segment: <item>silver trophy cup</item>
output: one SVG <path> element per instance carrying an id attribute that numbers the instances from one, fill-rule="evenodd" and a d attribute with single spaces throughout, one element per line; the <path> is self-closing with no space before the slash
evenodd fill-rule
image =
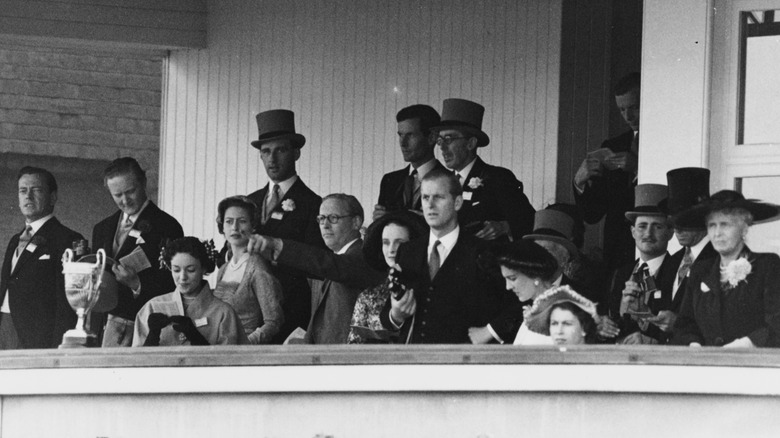
<path id="1" fill-rule="evenodd" d="M 106 262 L 106 254 L 102 248 L 97 251 L 95 263 L 77 262 L 73 261 L 74 255 L 72 249 L 66 249 L 62 259 L 66 298 L 71 306 L 77 314 L 78 320 L 75 328 L 67 331 L 64 335 L 62 343 L 58 348 L 76 348 L 96 345 L 96 336 L 88 332 L 85 322 L 100 296 L 100 285 Z"/>

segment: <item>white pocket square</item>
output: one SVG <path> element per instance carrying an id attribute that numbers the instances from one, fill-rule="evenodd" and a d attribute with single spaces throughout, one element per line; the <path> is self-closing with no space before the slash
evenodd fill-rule
<path id="1" fill-rule="evenodd" d="M 40 260 L 48 260 L 50 259 L 50 255 L 46 254 L 42 255 L 39 259 Z"/>

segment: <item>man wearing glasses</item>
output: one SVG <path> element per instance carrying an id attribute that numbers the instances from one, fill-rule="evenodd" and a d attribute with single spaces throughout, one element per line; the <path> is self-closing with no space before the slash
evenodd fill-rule
<path id="1" fill-rule="evenodd" d="M 251 143 L 259 152 L 269 179 L 269 184 L 248 196 L 256 203 L 261 212 L 260 221 L 254 232 L 264 235 L 282 238 L 305 243 L 315 246 L 325 247 L 315 220 L 322 199 L 306 186 L 296 172 L 296 162 L 306 141 L 305 137 L 295 131 L 294 113 L 288 110 L 278 109 L 259 113 L 256 117 L 259 131 L 259 139 Z M 306 327 L 311 313 L 311 292 L 305 273 L 288 267 L 275 266 L 272 273 L 280 280 L 284 295 L 283 308 L 285 321 L 274 342 L 281 343 L 296 327 Z"/>
<path id="2" fill-rule="evenodd" d="M 463 188 L 463 205 L 458 215 L 459 223 L 466 233 L 485 240 L 507 240 L 518 239 L 532 231 L 535 211 L 523 191 L 523 185 L 510 170 L 500 167 L 488 165 L 477 155 L 478 148 L 487 146 L 490 141 L 488 135 L 481 130 L 484 106 L 467 100 L 451 98 L 444 101 L 441 124 L 432 130 L 438 134 L 437 143 L 440 147 L 445 166 L 456 173 Z"/>
<path id="3" fill-rule="evenodd" d="M 260 235 L 253 236 L 249 246 L 250 250 L 280 265 L 304 271 L 311 277 L 312 290 L 311 315 L 303 342 L 315 344 L 346 344 L 354 306 L 358 296 L 363 289 L 381 282 L 386 274 L 370 268 L 363 258 L 360 231 L 364 218 L 363 208 L 354 196 L 338 193 L 324 197 L 316 220 L 324 241 L 330 251 L 286 239 L 272 238 Z"/>

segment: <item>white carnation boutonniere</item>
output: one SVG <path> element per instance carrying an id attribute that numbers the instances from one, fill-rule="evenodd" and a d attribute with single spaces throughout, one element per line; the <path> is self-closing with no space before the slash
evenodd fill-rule
<path id="1" fill-rule="evenodd" d="M 293 199 L 287 199 L 282 202 L 282 210 L 286 212 L 290 212 L 295 210 L 296 209 L 296 205 Z"/>
<path id="2" fill-rule="evenodd" d="M 706 283 L 702 282 L 701 281 L 700 288 L 701 292 L 704 293 L 710 292 L 710 288 L 708 287 Z"/>
<path id="3" fill-rule="evenodd" d="M 745 281 L 747 277 L 752 271 L 752 265 L 746 258 L 742 257 L 729 263 L 722 271 L 722 278 L 725 283 L 732 288 L 737 286 L 740 282 Z"/>
<path id="4" fill-rule="evenodd" d="M 474 178 L 471 178 L 467 185 L 473 190 L 475 190 L 483 186 L 483 181 L 481 178 L 477 177 L 472 177 Z"/>

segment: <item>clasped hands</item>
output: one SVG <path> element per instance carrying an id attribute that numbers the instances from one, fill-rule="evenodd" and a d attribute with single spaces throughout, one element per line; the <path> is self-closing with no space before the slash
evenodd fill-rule
<path id="1" fill-rule="evenodd" d="M 180 315 L 168 315 L 161 313 L 151 313 L 147 320 L 149 331 L 144 346 L 159 346 L 161 330 L 170 324 L 175 331 L 184 334 L 189 341 L 191 345 L 210 345 L 203 335 L 197 329 L 191 318 Z"/>

